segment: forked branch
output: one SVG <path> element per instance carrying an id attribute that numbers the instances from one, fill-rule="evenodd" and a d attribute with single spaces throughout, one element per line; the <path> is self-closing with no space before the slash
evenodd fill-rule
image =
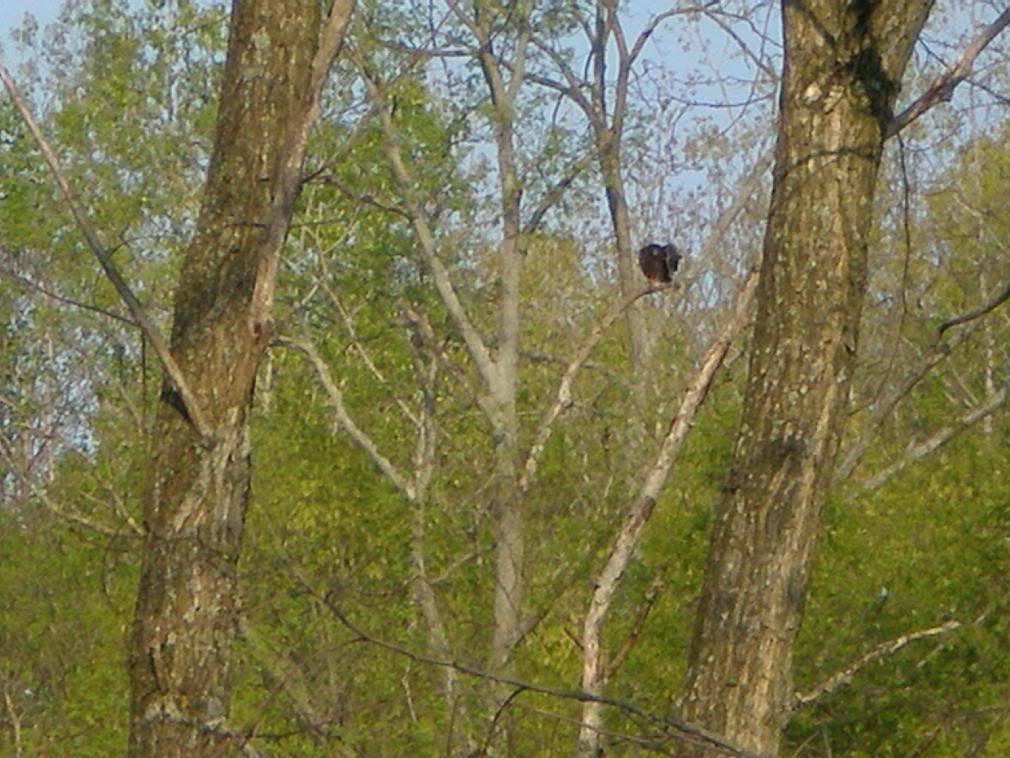
<path id="1" fill-rule="evenodd" d="M 555 421 L 573 404 L 571 389 L 576 376 L 606 332 L 621 315 L 638 300 L 647 295 L 668 288 L 667 287 L 648 287 L 632 294 L 615 303 L 586 338 L 566 368 L 558 387 L 554 402 L 545 412 L 539 424 L 532 444 L 527 454 L 518 484 L 520 495 L 525 495 L 528 491 L 535 475 L 540 457 L 551 435 Z"/>

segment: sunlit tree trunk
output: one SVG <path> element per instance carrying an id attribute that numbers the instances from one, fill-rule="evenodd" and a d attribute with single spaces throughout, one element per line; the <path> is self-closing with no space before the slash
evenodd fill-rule
<path id="1" fill-rule="evenodd" d="M 129 748 L 132 755 L 154 756 L 231 754 L 241 746 L 241 737 L 229 731 L 224 721 L 229 707 L 229 652 L 238 626 L 240 607 L 236 570 L 250 485 L 248 417 L 256 372 L 271 335 L 270 315 L 279 252 L 285 238 L 299 184 L 307 130 L 314 114 L 318 88 L 342 34 L 353 3 L 337 0 L 324 28 L 318 0 L 234 0 L 229 45 L 223 77 L 215 144 L 196 234 L 185 257 L 176 293 L 171 350 L 199 407 L 204 435 L 189 420 L 178 394 L 166 386 L 158 414 L 144 505 L 147 531 L 133 629 L 129 670 L 132 694 Z"/>
<path id="2" fill-rule="evenodd" d="M 866 281 L 867 247 L 875 187 L 886 129 L 909 54 L 933 3 L 928 0 L 839 3 L 829 0 L 783 3 L 785 55 L 774 182 L 758 295 L 758 307 L 742 421 L 730 480 L 717 510 L 689 662 L 683 717 L 761 754 L 775 754 L 791 704 L 793 643 L 800 623 L 812 558 L 821 526 L 821 509 L 832 475 L 848 397 Z"/>

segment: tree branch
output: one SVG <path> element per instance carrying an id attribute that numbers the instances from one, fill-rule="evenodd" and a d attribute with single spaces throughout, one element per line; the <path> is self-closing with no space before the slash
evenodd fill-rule
<path id="1" fill-rule="evenodd" d="M 7 267 L 0 267 L 0 275 L 5 276 L 17 282 L 27 288 L 38 292 L 46 297 L 64 304 L 95 312 L 133 327 L 137 326 L 136 322 L 131 319 L 113 311 L 66 297 Z"/>
<path id="2" fill-rule="evenodd" d="M 756 754 L 738 747 L 724 738 L 697 725 L 674 718 L 654 716 L 643 711 L 630 703 L 598 695 L 582 690 L 571 690 L 541 685 L 494 673 L 459 661 L 433 657 L 416 651 L 406 646 L 380 638 L 367 632 L 350 620 L 330 596 L 320 596 L 304 578 L 299 576 L 299 583 L 332 613 L 334 617 L 358 639 L 423 664 L 440 667 L 449 667 L 463 674 L 491 681 L 521 690 L 534 692 L 556 698 L 585 702 L 594 702 L 619 709 L 663 729 L 674 737 L 702 744 L 740 758 L 763 758 Z"/>
<path id="3" fill-rule="evenodd" d="M 956 336 L 949 345 L 939 341 L 946 329 L 973 321 L 986 315 L 1010 298 L 1010 283 L 1006 288 L 988 303 L 976 309 L 948 319 L 939 328 L 936 342 L 930 346 L 918 365 L 912 369 L 886 400 L 880 402 L 865 425 L 864 431 L 856 441 L 851 444 L 842 456 L 834 477 L 835 486 L 844 483 L 851 475 L 860 462 L 873 439 L 879 431 L 880 423 L 917 384 L 937 365 L 949 356 L 952 350 L 964 342 L 973 334 L 971 329 L 965 331 Z"/>
<path id="4" fill-rule="evenodd" d="M 83 236 L 136 323 L 150 343 L 170 380 L 174 386 L 185 408 L 187 417 L 198 434 L 206 440 L 211 437 L 212 431 L 194 395 L 170 351 L 167 343 L 158 327 L 150 318 L 105 249 L 89 219 L 80 206 L 61 169 L 57 157 L 36 123 L 18 88 L 4 65 L 0 62 L 0 76 L 18 113 L 37 144 Z"/>
<path id="5" fill-rule="evenodd" d="M 605 673 L 605 678 L 608 682 L 617 672 L 637 643 L 649 615 L 664 588 L 663 573 L 666 568 L 661 566 L 656 572 L 645 596 L 645 601 L 636 618 L 631 629 L 607 666 Z"/>
<path id="6" fill-rule="evenodd" d="M 279 345 L 300 351 L 306 357 L 316 373 L 330 401 L 331 406 L 339 426 L 346 431 L 354 443 L 366 453 L 380 470 L 409 502 L 413 502 L 416 495 L 415 487 L 388 458 L 383 455 L 370 437 L 358 427 L 348 413 L 344 404 L 342 392 L 333 380 L 327 365 L 312 342 L 307 339 L 299 340 L 281 337 L 276 339 Z"/>
<path id="7" fill-rule="evenodd" d="M 751 305 L 755 298 L 759 276 L 757 270 L 753 270 L 738 293 L 733 313 L 709 348 L 699 369 L 686 388 L 680 407 L 672 421 L 651 469 L 627 511 L 602 569 L 595 579 L 593 595 L 583 625 L 583 664 L 582 687 L 590 691 L 599 691 L 606 682 L 602 636 L 603 625 L 619 583 L 643 534 L 682 442 L 693 425 L 694 419 L 710 388 L 718 369 L 723 363 L 732 343 L 749 322 Z M 583 736 L 580 741 L 592 739 L 590 733 L 600 722 L 599 710 L 590 701 L 583 709 Z"/>
<path id="8" fill-rule="evenodd" d="M 401 301 L 400 306 L 402 312 L 413 328 L 416 336 L 432 353 L 460 385 L 474 403 L 488 418 L 493 411 L 484 395 L 477 391 L 463 369 L 451 359 L 436 335 L 427 315 L 421 313 L 405 301 Z"/>
<path id="9" fill-rule="evenodd" d="M 1010 283 L 1008 283 L 1004 289 L 991 300 L 987 303 L 974 310 L 950 319 L 941 324 L 938 330 L 939 335 L 943 335 L 944 331 L 952 327 L 972 321 L 986 315 L 1008 300 L 1010 297 Z"/>
<path id="10" fill-rule="evenodd" d="M 962 416 L 954 423 L 940 430 L 923 442 L 909 447 L 901 458 L 861 484 L 853 494 L 859 496 L 883 486 L 886 482 L 909 466 L 932 453 L 944 445 L 961 432 L 971 427 L 997 410 L 1006 403 L 1010 389 L 1010 383 L 1007 383 L 987 398 L 984 403 Z"/>
<path id="11" fill-rule="evenodd" d="M 997 19 L 984 29 L 966 49 L 956 63 L 945 72 L 936 78 L 923 94 L 899 114 L 892 119 L 885 130 L 884 139 L 890 138 L 918 119 L 922 115 L 940 102 L 949 102 L 957 86 L 970 75 L 975 61 L 980 54 L 1004 29 L 1010 22 L 1010 8 L 1006 8 Z"/>
<path id="12" fill-rule="evenodd" d="M 949 356 L 953 346 L 937 343 L 929 348 L 918 364 L 909 371 L 905 377 L 889 396 L 876 404 L 864 426 L 863 432 L 844 452 L 837 467 L 834 478 L 835 486 L 844 483 L 852 474 L 863 458 L 870 444 L 879 432 L 881 423 L 894 409 L 929 373 L 937 365 Z M 961 334 L 955 346 L 966 340 L 968 332 Z"/>
<path id="13" fill-rule="evenodd" d="M 399 142 L 399 135 L 393 124 L 388 104 L 379 85 L 365 70 L 365 66 L 358 60 L 362 76 L 372 98 L 380 104 L 379 113 L 385 137 L 385 151 L 404 196 L 407 209 L 420 245 L 421 250 L 437 291 L 487 386 L 491 387 L 497 384 L 498 369 L 483 338 L 469 317 L 458 296 L 447 269 L 437 253 L 434 233 L 412 189 L 416 185 L 403 158 Z"/>
<path id="14" fill-rule="evenodd" d="M 554 424 L 561 415 L 573 404 L 571 390 L 575 377 L 606 332 L 625 311 L 641 298 L 649 294 L 667 289 L 667 286 L 654 287 L 650 286 L 616 302 L 585 339 L 575 356 L 569 363 L 559 384 L 554 403 L 547 410 L 542 417 L 525 460 L 522 473 L 518 482 L 518 487 L 521 494 L 526 494 L 536 473 L 539 459 L 552 433 Z"/>
<path id="15" fill-rule="evenodd" d="M 855 674 L 868 665 L 895 653 L 913 641 L 945 634 L 960 628 L 962 624 L 957 621 L 951 621 L 939 626 L 904 635 L 879 645 L 866 654 L 857 659 L 844 669 L 833 675 L 809 692 L 795 694 L 794 709 L 810 703 L 830 694 L 845 684 L 849 683 Z"/>

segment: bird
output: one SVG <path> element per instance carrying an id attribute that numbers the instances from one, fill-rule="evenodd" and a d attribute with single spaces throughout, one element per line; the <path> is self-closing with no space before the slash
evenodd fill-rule
<path id="1" fill-rule="evenodd" d="M 648 281 L 654 285 L 666 284 L 672 281 L 672 273 L 676 271 L 682 257 L 673 244 L 663 245 L 653 243 L 640 248 L 638 255 L 640 268 Z"/>

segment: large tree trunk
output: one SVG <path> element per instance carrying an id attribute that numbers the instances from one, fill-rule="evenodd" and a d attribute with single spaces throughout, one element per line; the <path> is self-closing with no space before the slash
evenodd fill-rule
<path id="1" fill-rule="evenodd" d="M 929 0 L 893 0 L 841 3 L 828 0 L 783 3 L 785 58 L 773 194 L 764 246 L 757 315 L 743 415 L 731 478 L 717 511 L 690 656 L 683 717 L 761 754 L 775 754 L 792 701 L 792 650 L 801 617 L 812 559 L 821 524 L 821 507 L 831 480 L 846 408 L 866 279 L 867 240 L 885 131 L 910 52 L 933 3 Z"/>
<path id="2" fill-rule="evenodd" d="M 158 415 L 145 497 L 146 540 L 132 636 L 129 670 L 132 694 L 129 753 L 154 756 L 231 754 L 239 744 L 223 723 L 229 706 L 229 653 L 238 625 L 240 608 L 236 569 L 250 485 L 248 416 L 257 369 L 270 337 L 270 316 L 278 256 L 285 237 L 298 188 L 308 126 L 314 114 L 318 89 L 353 3 L 337 0 L 322 38 L 319 0 L 234 0 L 214 150 L 196 235 L 187 253 L 176 293 L 171 349 L 209 431 L 204 437 L 189 420 L 178 394 L 166 385 Z"/>

